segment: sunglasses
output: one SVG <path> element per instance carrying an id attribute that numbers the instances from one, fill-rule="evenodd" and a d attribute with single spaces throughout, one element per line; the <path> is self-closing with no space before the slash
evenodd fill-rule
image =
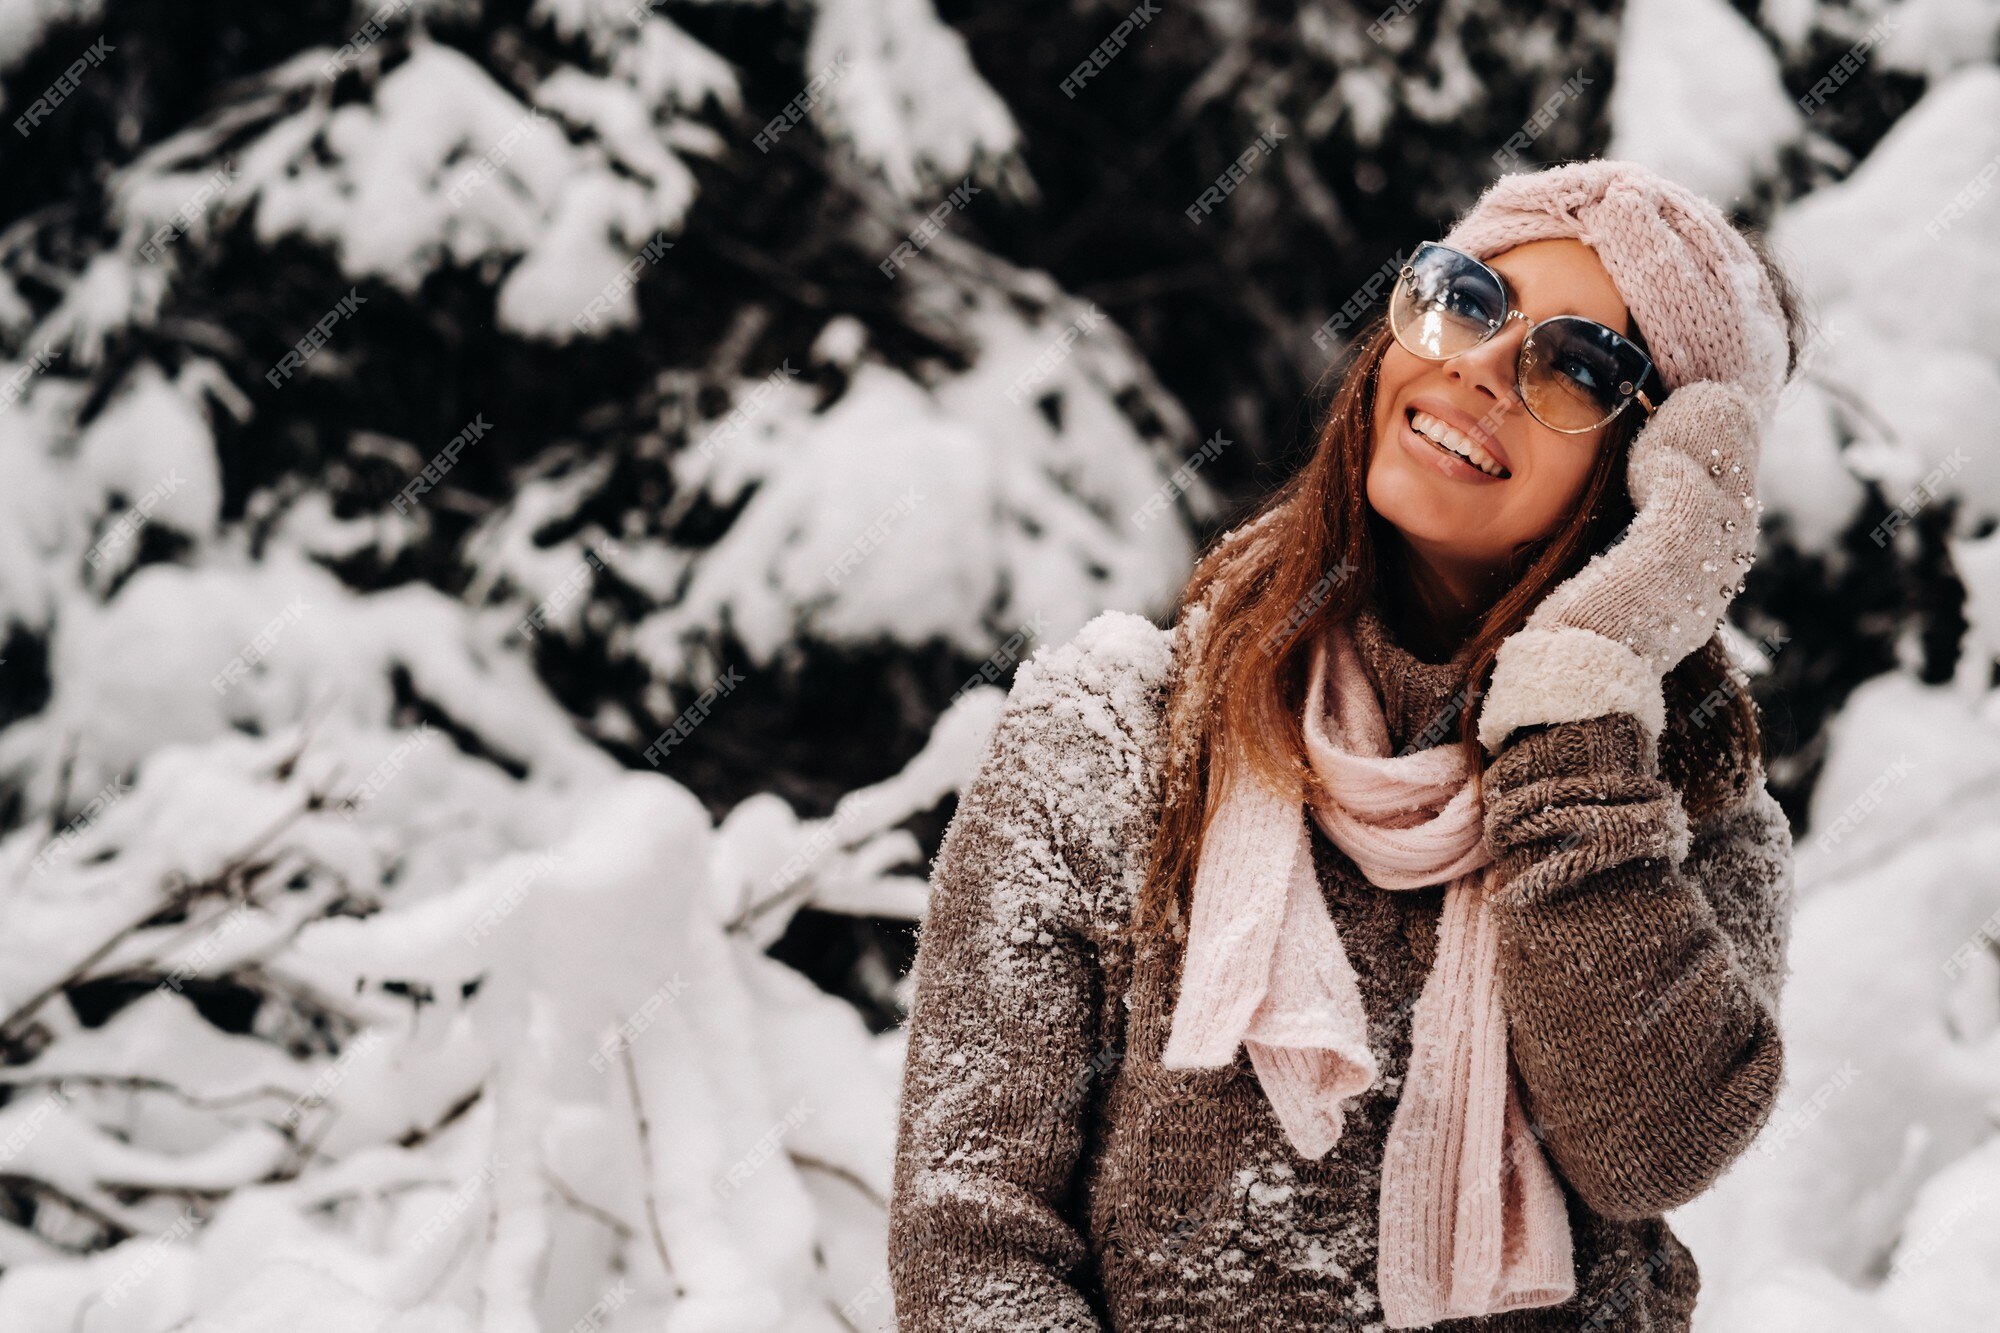
<path id="1" fill-rule="evenodd" d="M 1655 370 L 1650 357 L 1626 337 L 1602 323 L 1577 315 L 1560 315 L 1530 324 L 1515 363 L 1516 391 L 1535 420 L 1560 433 L 1585 433 L 1608 423 L 1636 399 L 1649 418 L 1657 405 L 1639 388 Z M 1529 320 L 1513 303 L 1503 276 L 1478 258 L 1435 242 L 1424 242 L 1402 268 L 1389 304 L 1389 319 L 1397 342 L 1412 355 L 1431 361 L 1449 360 L 1488 341 L 1511 319 Z"/>

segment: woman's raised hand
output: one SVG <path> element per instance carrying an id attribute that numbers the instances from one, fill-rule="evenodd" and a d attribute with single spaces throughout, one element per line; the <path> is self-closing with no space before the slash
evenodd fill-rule
<path id="1" fill-rule="evenodd" d="M 1761 507 L 1755 485 L 1763 414 L 1756 399 L 1736 384 L 1704 379 L 1675 388 L 1633 441 L 1627 465 L 1628 487 L 1637 515 L 1622 537 L 1544 597 L 1519 631 L 1502 643 L 1481 707 L 1480 740 L 1493 753 L 1516 727 L 1628 711 L 1656 738 L 1664 726 L 1663 677 L 1705 642 L 1721 622 L 1754 556 Z"/>

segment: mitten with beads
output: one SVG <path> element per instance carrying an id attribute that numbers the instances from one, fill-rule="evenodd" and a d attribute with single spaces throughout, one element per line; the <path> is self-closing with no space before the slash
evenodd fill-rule
<path id="1" fill-rule="evenodd" d="M 1736 384 L 1709 380 L 1675 388 L 1630 445 L 1628 484 L 1636 515 L 1623 537 L 1545 595 L 1520 629 L 1501 644 L 1480 712 L 1479 735 L 1489 753 L 1496 752 L 1515 728 L 1625 711 L 1634 715 L 1655 739 L 1664 728 L 1664 676 L 1713 635 L 1754 557 L 1760 510 L 1755 485 L 1762 414 L 1757 400 Z"/>

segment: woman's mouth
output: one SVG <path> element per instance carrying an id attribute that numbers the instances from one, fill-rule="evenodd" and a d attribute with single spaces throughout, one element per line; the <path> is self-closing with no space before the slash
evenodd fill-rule
<path id="1" fill-rule="evenodd" d="M 1402 432 L 1406 445 L 1440 462 L 1446 474 L 1462 480 L 1498 481 L 1510 478 L 1512 473 L 1502 466 L 1475 441 L 1440 419 L 1415 408 L 1405 409 Z"/>

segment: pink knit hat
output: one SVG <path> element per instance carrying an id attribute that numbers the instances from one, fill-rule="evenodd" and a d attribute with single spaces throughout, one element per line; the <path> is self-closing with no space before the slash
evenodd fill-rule
<path id="1" fill-rule="evenodd" d="M 1442 239 L 1443 243 L 1484 259 L 1530 240 L 1575 237 L 1595 250 L 1646 340 L 1661 379 L 1669 389 L 1700 379 L 1735 383 L 1751 396 L 1764 418 L 1772 411 L 1785 379 L 1789 345 L 1786 324 L 1764 267 L 1726 215 L 1706 198 L 1634 161 L 1592 159 L 1502 176 L 1490 185 Z"/>

